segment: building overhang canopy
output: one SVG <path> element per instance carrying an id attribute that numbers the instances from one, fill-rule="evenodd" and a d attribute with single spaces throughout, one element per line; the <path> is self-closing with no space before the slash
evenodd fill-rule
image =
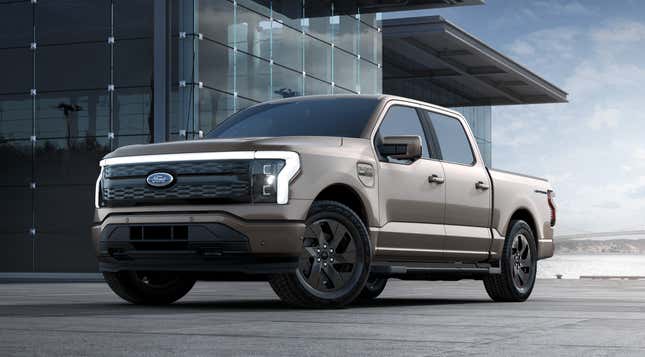
<path id="1" fill-rule="evenodd" d="M 302 2 L 297 0 L 253 0 L 267 7 L 272 6 L 273 10 L 292 18 L 332 16 L 330 15 L 386 12 L 427 9 L 472 5 L 480 5 L 484 4 L 484 0 L 335 0 L 305 1 L 303 6 Z M 331 14 L 332 5 L 334 10 Z"/>
<path id="2" fill-rule="evenodd" d="M 557 103 L 567 102 L 567 93 L 487 45 L 439 16 L 420 17 L 383 20 L 383 92 L 387 94 L 399 95 L 446 106 L 464 106 Z"/>

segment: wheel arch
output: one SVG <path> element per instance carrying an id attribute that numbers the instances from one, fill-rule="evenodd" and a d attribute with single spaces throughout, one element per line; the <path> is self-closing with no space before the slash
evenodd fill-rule
<path id="1" fill-rule="evenodd" d="M 315 198 L 314 201 L 328 200 L 338 202 L 348 207 L 354 211 L 369 230 L 370 224 L 370 217 L 368 213 L 365 201 L 358 191 L 348 185 L 340 183 L 335 183 L 328 186 L 321 190 Z"/>
<path id="2" fill-rule="evenodd" d="M 509 219 L 506 226 L 507 228 L 505 234 L 511 229 L 510 223 L 515 220 L 522 220 L 528 224 L 534 236 L 534 240 L 537 248 L 539 249 L 539 238 L 540 234 L 538 230 L 534 216 L 529 209 L 525 208 L 526 207 L 521 207 L 514 211 L 514 212 Z"/>

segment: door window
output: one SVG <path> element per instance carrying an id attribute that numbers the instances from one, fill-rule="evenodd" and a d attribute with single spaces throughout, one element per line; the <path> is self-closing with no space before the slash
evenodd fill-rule
<path id="1" fill-rule="evenodd" d="M 472 165 L 475 161 L 472 149 L 464 128 L 458 119 L 448 116 L 431 112 L 427 112 L 429 119 L 437 137 L 442 160 L 448 162 L 468 165 Z"/>
<path id="2" fill-rule="evenodd" d="M 422 158 L 430 158 L 430 154 L 426 140 L 426 137 L 417 112 L 415 108 L 397 105 L 390 107 L 381 124 L 375 138 L 375 146 L 378 148 L 384 137 L 393 136 L 414 135 L 421 137 L 422 149 Z M 396 163 L 409 163 L 408 161 L 389 158 L 383 158 L 383 160 Z"/>

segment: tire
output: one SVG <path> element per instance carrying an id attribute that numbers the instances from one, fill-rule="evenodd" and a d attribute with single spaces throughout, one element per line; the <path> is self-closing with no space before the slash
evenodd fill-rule
<path id="1" fill-rule="evenodd" d="M 365 285 L 358 298 L 359 300 L 364 301 L 369 301 L 377 298 L 384 290 L 386 286 L 388 279 L 387 277 L 377 276 L 373 276 L 371 275 Z"/>
<path id="2" fill-rule="evenodd" d="M 534 235 L 530 227 L 526 222 L 520 220 L 510 221 L 508 232 L 504 244 L 503 251 L 500 263 L 501 269 L 501 274 L 490 275 L 484 278 L 484 285 L 489 296 L 496 302 L 521 302 L 527 300 L 533 289 L 535 283 L 537 266 L 537 250 Z"/>
<path id="3" fill-rule="evenodd" d="M 371 259 L 371 251 L 368 230 L 355 212 L 346 206 L 335 201 L 315 201 L 310 209 L 303 240 L 303 250 L 297 270 L 292 273 L 273 275 L 270 280 L 270 285 L 281 300 L 293 306 L 313 308 L 336 308 L 344 306 L 355 300 L 361 292 L 368 278 Z"/>
<path id="4" fill-rule="evenodd" d="M 103 275 L 110 288 L 121 298 L 134 304 L 149 305 L 161 305 L 173 303 L 187 294 L 195 284 L 195 280 L 189 276 L 183 273 L 171 272 L 145 272 L 124 271 L 120 272 L 104 272 Z"/>

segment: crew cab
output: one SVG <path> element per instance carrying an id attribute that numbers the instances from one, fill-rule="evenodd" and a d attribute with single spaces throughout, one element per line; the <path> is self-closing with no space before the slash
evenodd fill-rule
<path id="1" fill-rule="evenodd" d="M 391 96 L 332 95 L 299 97 L 262 103 L 238 112 L 220 124 L 202 140 L 127 146 L 113 151 L 100 162 L 101 172 L 96 184 L 96 212 L 92 235 L 101 272 L 114 292 L 129 302 L 144 304 L 169 304 L 187 294 L 197 280 L 267 280 L 280 298 L 294 306 L 335 307 L 379 296 L 389 278 L 427 280 L 481 279 L 490 297 L 496 301 L 525 301 L 531 293 L 536 279 L 537 260 L 553 256 L 553 236 L 556 214 L 552 188 L 546 180 L 487 168 L 465 118 L 455 111 L 414 100 Z"/>

